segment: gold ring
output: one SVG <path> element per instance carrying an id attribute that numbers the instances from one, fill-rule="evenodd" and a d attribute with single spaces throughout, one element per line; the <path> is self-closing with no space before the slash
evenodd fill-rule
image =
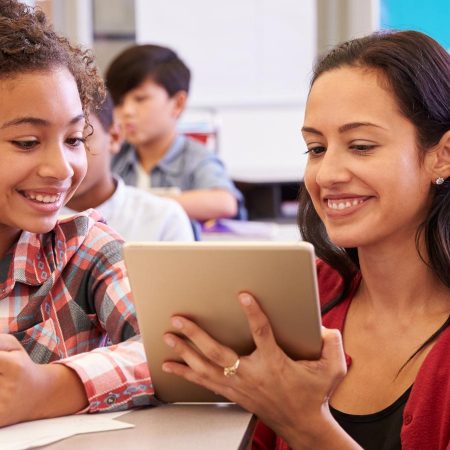
<path id="1" fill-rule="evenodd" d="M 238 358 L 234 364 L 223 369 L 223 372 L 226 377 L 230 377 L 235 375 L 237 372 L 240 362 L 240 358 Z"/>

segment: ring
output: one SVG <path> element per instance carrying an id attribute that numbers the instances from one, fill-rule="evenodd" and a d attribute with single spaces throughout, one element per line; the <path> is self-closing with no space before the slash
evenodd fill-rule
<path id="1" fill-rule="evenodd" d="M 223 369 L 223 372 L 226 377 L 230 377 L 235 375 L 237 372 L 240 363 L 240 359 L 238 356 L 238 358 L 234 364 Z"/>

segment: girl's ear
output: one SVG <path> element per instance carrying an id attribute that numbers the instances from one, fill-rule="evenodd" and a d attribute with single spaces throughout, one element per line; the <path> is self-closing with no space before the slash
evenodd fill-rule
<path id="1" fill-rule="evenodd" d="M 431 170 L 435 179 L 439 177 L 446 179 L 450 176 L 450 129 L 442 136 L 433 153 L 434 158 L 433 158 Z"/>

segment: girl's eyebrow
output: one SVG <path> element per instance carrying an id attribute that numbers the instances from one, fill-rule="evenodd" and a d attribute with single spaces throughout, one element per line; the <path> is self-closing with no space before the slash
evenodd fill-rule
<path id="1" fill-rule="evenodd" d="M 4 123 L 0 128 L 1 129 L 27 124 L 39 126 L 46 126 L 50 125 L 50 122 L 44 119 L 36 117 L 28 116 L 20 117 Z M 79 114 L 73 118 L 69 121 L 68 125 L 73 125 L 85 119 L 85 114 Z"/>

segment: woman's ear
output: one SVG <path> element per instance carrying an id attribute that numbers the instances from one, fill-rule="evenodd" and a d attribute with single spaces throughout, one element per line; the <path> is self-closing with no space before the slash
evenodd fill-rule
<path id="1" fill-rule="evenodd" d="M 434 152 L 432 152 L 433 158 L 431 170 L 435 179 L 439 177 L 446 179 L 450 176 L 450 129 L 442 136 L 439 142 L 436 146 Z"/>

